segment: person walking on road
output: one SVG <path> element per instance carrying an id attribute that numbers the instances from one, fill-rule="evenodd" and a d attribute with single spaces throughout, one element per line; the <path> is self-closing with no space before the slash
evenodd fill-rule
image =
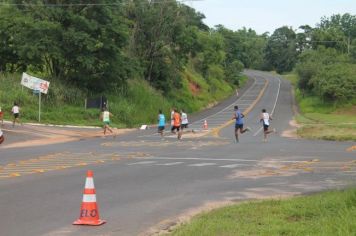
<path id="1" fill-rule="evenodd" d="M 244 129 L 243 127 L 244 125 L 244 114 L 239 110 L 238 106 L 234 106 L 234 111 L 235 111 L 234 115 L 232 119 L 234 120 L 235 118 L 235 142 L 238 143 L 239 141 L 239 130 L 241 135 L 242 134 L 248 131 L 250 131 L 250 128 L 248 127 Z"/>
<path id="2" fill-rule="evenodd" d="M 103 130 L 104 128 L 103 132 L 105 136 L 107 131 L 107 130 L 111 132 L 113 135 L 113 131 L 110 126 L 110 117 L 114 116 L 110 113 L 106 107 L 104 107 L 102 112 L 100 116 L 100 120 L 102 120 L 104 124 L 103 125 Z"/>
<path id="3" fill-rule="evenodd" d="M 266 109 L 262 109 L 262 112 L 260 118 L 260 122 L 262 122 L 263 123 L 264 137 L 263 141 L 266 142 L 267 142 L 267 135 L 271 133 L 275 133 L 276 131 L 275 129 L 271 130 L 269 130 L 270 122 L 272 120 L 272 116 L 268 113 L 267 113 Z"/>
<path id="4" fill-rule="evenodd" d="M 180 141 L 182 134 L 180 129 L 181 123 L 181 117 L 180 113 L 176 110 L 178 109 L 174 109 L 173 120 L 173 127 L 171 128 L 171 132 L 174 133 L 176 129 L 178 134 L 177 137 Z"/>
<path id="5" fill-rule="evenodd" d="M 12 127 L 14 127 L 17 120 L 17 123 L 20 123 L 20 106 L 19 108 L 18 103 L 14 102 L 14 107 L 13 105 L 11 112 L 12 110 L 13 118 L 13 122 Z"/>
<path id="6" fill-rule="evenodd" d="M 159 110 L 158 119 L 158 134 L 159 132 L 162 140 L 163 138 L 163 134 L 165 127 L 165 116 L 162 112 L 162 110 Z"/>

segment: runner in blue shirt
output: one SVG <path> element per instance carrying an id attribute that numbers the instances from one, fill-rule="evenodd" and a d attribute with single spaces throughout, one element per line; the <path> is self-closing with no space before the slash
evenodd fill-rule
<path id="1" fill-rule="evenodd" d="M 158 119 L 158 133 L 160 133 L 161 137 L 162 140 L 163 138 L 163 132 L 165 128 L 165 117 L 163 113 L 162 114 L 162 110 L 159 110 Z"/>
<path id="2" fill-rule="evenodd" d="M 235 125 L 235 142 L 238 143 L 239 141 L 238 131 L 240 130 L 241 135 L 242 134 L 246 132 L 246 131 L 250 131 L 250 128 L 248 127 L 245 129 L 243 129 L 244 121 L 244 116 L 239 109 L 238 106 L 234 106 L 234 111 L 235 111 L 234 115 L 232 119 L 234 119 L 236 120 Z"/>

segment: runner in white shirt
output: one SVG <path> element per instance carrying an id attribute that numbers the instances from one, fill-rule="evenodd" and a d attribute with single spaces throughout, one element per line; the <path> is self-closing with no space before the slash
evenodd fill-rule
<path id="1" fill-rule="evenodd" d="M 4 139 L 4 136 L 2 131 L 0 128 L 0 144 L 3 143 Z"/>
<path id="2" fill-rule="evenodd" d="M 20 118 L 19 120 L 20 114 L 20 108 L 16 102 L 14 102 L 14 106 L 12 108 L 12 113 L 14 117 L 13 119 L 13 123 L 12 126 L 14 127 L 17 120 L 17 123 L 20 123 Z"/>
<path id="3" fill-rule="evenodd" d="M 100 120 L 104 121 L 103 122 L 103 132 L 105 136 L 106 134 L 107 129 L 109 131 L 113 134 L 113 131 L 110 126 L 110 117 L 114 116 L 107 110 L 107 108 L 103 108 L 103 110 L 100 116 Z"/>
<path id="4" fill-rule="evenodd" d="M 171 113 L 171 118 L 170 116 L 171 120 L 171 132 L 174 133 L 175 133 L 172 129 L 174 125 L 174 116 L 173 118 L 175 111 L 174 113 L 175 108 L 172 108 Z"/>
<path id="5" fill-rule="evenodd" d="M 181 121 L 182 119 L 181 126 L 182 131 L 184 128 L 188 128 L 188 124 L 189 124 L 187 115 L 183 109 L 181 111 Z"/>
<path id="6" fill-rule="evenodd" d="M 271 115 L 268 115 L 270 114 L 266 112 L 266 109 L 262 109 L 261 117 L 260 118 L 260 122 L 263 122 L 264 136 L 263 142 L 267 142 L 267 135 L 271 133 L 276 132 L 276 130 L 274 129 L 271 131 L 269 130 L 270 122 L 272 119 Z"/>

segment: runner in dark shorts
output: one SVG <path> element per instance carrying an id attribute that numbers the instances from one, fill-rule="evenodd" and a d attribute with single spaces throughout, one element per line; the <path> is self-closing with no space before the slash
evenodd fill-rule
<path id="1" fill-rule="evenodd" d="M 162 110 L 159 110 L 158 119 L 158 133 L 160 133 L 161 137 L 162 140 L 163 138 L 163 132 L 165 128 L 165 117 L 163 113 L 162 114 Z"/>
<path id="2" fill-rule="evenodd" d="M 180 130 L 180 126 L 172 126 L 171 131 L 173 133 L 175 133 L 175 129 L 178 133 Z"/>
<path id="3" fill-rule="evenodd" d="M 176 133 L 173 131 L 177 130 L 178 135 L 177 138 L 180 139 L 181 139 L 182 133 L 180 128 L 181 126 L 181 116 L 178 112 L 176 108 L 174 111 L 173 120 L 173 127 L 171 128 L 171 132 L 174 133 Z"/>
<path id="4" fill-rule="evenodd" d="M 274 128 L 271 132 L 271 130 L 269 130 L 270 122 L 272 120 L 272 116 L 268 113 L 267 113 L 266 109 L 262 109 L 262 112 L 260 118 L 260 122 L 264 123 L 263 124 L 264 136 L 263 142 L 267 142 L 267 138 L 268 134 L 273 133 L 277 132 L 276 131 Z"/>
<path id="5" fill-rule="evenodd" d="M 237 121 L 235 121 L 235 132 L 234 130 L 235 138 L 235 142 L 238 143 L 239 141 L 239 130 L 241 135 L 242 134 L 248 131 L 250 131 L 250 128 L 248 127 L 245 129 L 243 128 L 244 124 L 244 114 L 239 110 L 238 106 L 234 106 L 234 117 L 233 115 L 232 119 Z"/>

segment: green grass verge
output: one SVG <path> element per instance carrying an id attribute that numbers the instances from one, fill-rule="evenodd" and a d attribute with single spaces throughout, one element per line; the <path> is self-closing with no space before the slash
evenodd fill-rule
<path id="1" fill-rule="evenodd" d="M 269 236 L 274 235 L 297 236 L 302 235 L 325 236 L 352 236 L 356 235 L 356 189 L 349 189 L 351 190 L 335 191 L 307 196 L 297 197 L 286 200 L 269 200 L 258 202 L 249 202 L 214 210 L 208 213 L 202 214 L 194 218 L 188 223 L 174 229 L 171 235 L 176 236 L 197 236 L 201 235 L 208 236 L 240 236 L 250 235 Z"/>
<path id="2" fill-rule="evenodd" d="M 282 76 L 294 85 L 296 97 L 300 111 L 300 113 L 294 118 L 303 126 L 296 131 L 300 137 L 312 139 L 319 139 L 341 141 L 356 141 L 356 108 L 355 101 L 349 101 L 349 103 L 335 103 L 322 101 L 319 97 L 310 95 L 302 95 L 300 91 L 296 87 L 298 78 L 296 74 L 291 73 Z"/>

